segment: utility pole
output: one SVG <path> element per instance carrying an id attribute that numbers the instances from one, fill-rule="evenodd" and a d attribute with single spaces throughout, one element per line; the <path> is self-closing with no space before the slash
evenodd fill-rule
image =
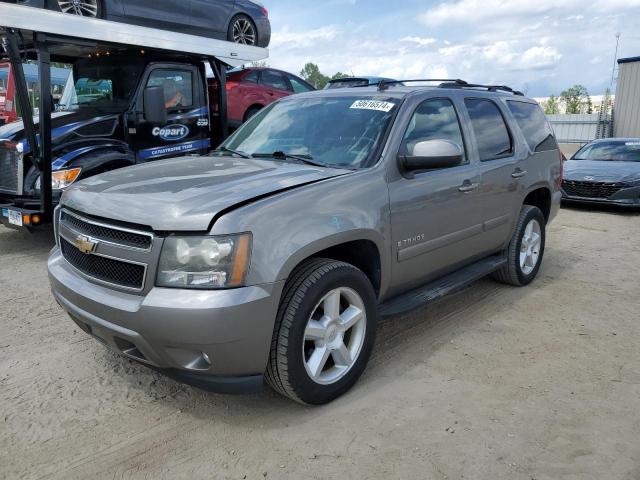
<path id="1" fill-rule="evenodd" d="M 621 34 L 618 32 L 616 35 L 616 44 L 614 58 L 612 70 L 611 80 L 610 85 L 610 89 L 613 90 L 613 85 L 615 77 L 615 68 L 616 70 L 618 52 L 619 42 Z"/>

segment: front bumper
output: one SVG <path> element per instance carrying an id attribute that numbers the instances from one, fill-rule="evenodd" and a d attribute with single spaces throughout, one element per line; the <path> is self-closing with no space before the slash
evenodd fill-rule
<path id="1" fill-rule="evenodd" d="M 589 205 L 611 205 L 626 208 L 640 208 L 640 186 L 633 186 L 631 187 L 624 188 L 607 198 L 594 198 L 568 195 L 566 191 L 562 189 L 562 203 L 569 203 Z"/>
<path id="2" fill-rule="evenodd" d="M 145 296 L 121 292 L 93 283 L 77 274 L 55 246 L 48 260 L 49 276 L 54 297 L 79 327 L 113 350 L 179 380 L 208 390 L 226 393 L 255 391 L 260 388 L 270 349 L 274 323 L 283 282 L 233 289 L 208 291 L 152 288 Z"/>

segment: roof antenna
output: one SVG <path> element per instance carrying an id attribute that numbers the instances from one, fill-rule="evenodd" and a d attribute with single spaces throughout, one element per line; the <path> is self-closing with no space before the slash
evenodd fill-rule
<path id="1" fill-rule="evenodd" d="M 389 88 L 385 80 L 380 80 L 380 81 L 378 84 L 378 90 L 383 91 L 387 90 Z"/>

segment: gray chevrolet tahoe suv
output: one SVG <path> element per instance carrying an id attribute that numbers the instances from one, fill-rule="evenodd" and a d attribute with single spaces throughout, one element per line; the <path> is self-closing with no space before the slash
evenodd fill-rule
<path id="1" fill-rule="evenodd" d="M 66 191 L 55 214 L 56 246 L 49 255 L 48 268 L 54 296 L 79 327 L 114 350 L 187 383 L 221 392 L 246 392 L 262 387 L 264 380 L 277 391 L 297 401 L 312 404 L 327 403 L 349 389 L 363 372 L 372 351 L 378 316 L 399 314 L 490 274 L 503 283 L 522 286 L 534 280 L 543 258 L 546 226 L 559 209 L 562 162 L 555 138 L 538 104 L 507 88 L 474 86 L 456 80 L 429 87 L 382 84 L 377 87 L 321 91 L 289 97 L 268 106 L 238 130 L 219 149 L 206 156 L 179 158 L 118 170 L 87 179 Z"/>

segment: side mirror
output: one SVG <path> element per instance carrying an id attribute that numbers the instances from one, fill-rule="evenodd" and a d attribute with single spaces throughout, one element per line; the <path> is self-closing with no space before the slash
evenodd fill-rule
<path id="1" fill-rule="evenodd" d="M 164 88 L 160 86 L 145 87 L 143 100 L 144 116 L 146 121 L 153 124 L 165 124 L 167 121 L 167 112 L 165 106 Z"/>
<path id="2" fill-rule="evenodd" d="M 415 144 L 412 154 L 408 156 L 399 156 L 402 168 L 407 171 L 426 170 L 432 169 L 453 167 L 461 164 L 463 160 L 463 151 L 460 145 L 450 140 L 437 139 L 419 142 Z"/>

